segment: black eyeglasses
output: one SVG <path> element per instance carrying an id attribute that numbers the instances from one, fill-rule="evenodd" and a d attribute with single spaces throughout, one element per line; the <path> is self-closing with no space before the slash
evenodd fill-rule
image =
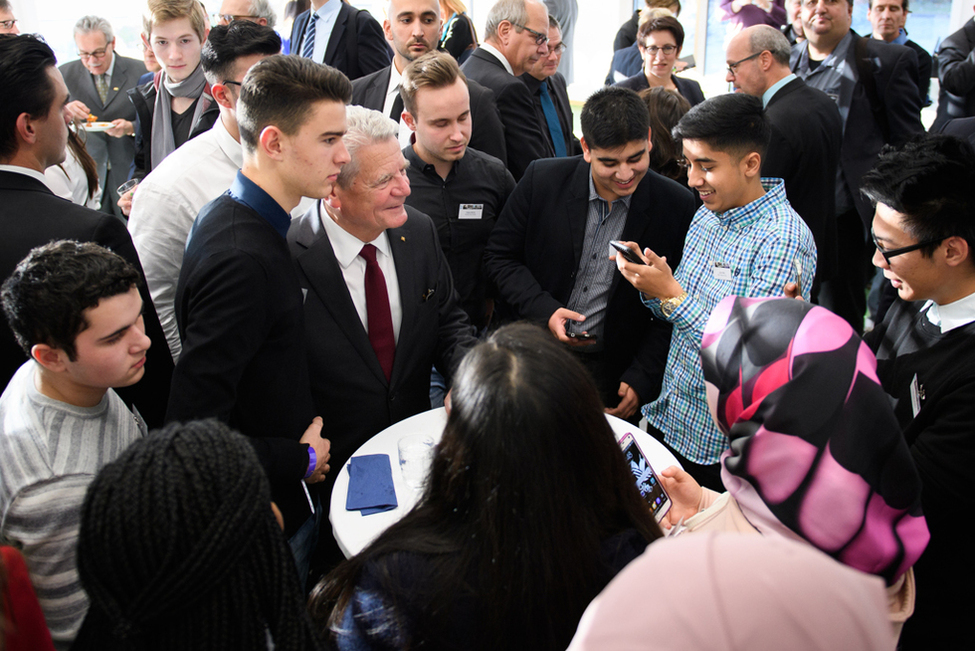
<path id="1" fill-rule="evenodd" d="M 728 72 L 732 75 L 736 75 L 736 70 L 739 65 L 744 62 L 748 61 L 757 57 L 761 55 L 765 50 L 758 52 L 732 63 L 727 64 L 727 68 Z"/>
<path id="2" fill-rule="evenodd" d="M 526 26 L 515 23 L 511 24 L 528 32 L 535 37 L 534 38 L 535 44 L 539 46 L 547 43 L 549 39 L 547 35 L 529 28 Z"/>
<path id="3" fill-rule="evenodd" d="M 672 55 L 678 48 L 677 46 L 668 44 L 661 47 L 653 45 L 645 47 L 645 53 L 651 57 L 651 58 L 655 57 L 657 53 L 662 51 L 666 55 Z"/>
<path id="4" fill-rule="evenodd" d="M 261 18 L 261 16 L 247 15 L 217 14 L 212 14 L 212 21 L 218 23 L 222 21 L 229 24 L 230 23 L 237 20 L 251 20 L 255 21 Z"/>
<path id="5" fill-rule="evenodd" d="M 548 44 L 548 54 L 552 55 L 553 53 L 561 55 L 568 46 L 564 43 L 560 43 L 554 46 Z"/>
<path id="6" fill-rule="evenodd" d="M 875 234 L 871 230 L 871 236 L 876 247 L 888 265 L 891 263 L 891 258 L 926 247 L 933 245 L 939 244 L 946 238 L 941 238 L 928 240 L 909 246 L 896 249 L 887 250 L 883 249 L 877 239 Z"/>
<path id="7" fill-rule="evenodd" d="M 4 29 L 12 29 L 18 21 L 17 19 L 12 19 L 8 20 L 4 20 L 0 21 L 0 26 Z"/>

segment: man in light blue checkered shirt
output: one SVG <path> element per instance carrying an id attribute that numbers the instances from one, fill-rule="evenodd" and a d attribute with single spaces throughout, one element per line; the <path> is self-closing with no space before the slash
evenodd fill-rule
<path id="1" fill-rule="evenodd" d="M 816 248 L 809 229 L 787 201 L 783 180 L 760 178 L 761 160 L 771 132 L 759 99 L 742 94 L 730 94 L 707 100 L 686 114 L 674 131 L 682 140 L 688 172 L 688 184 L 698 192 L 704 204 L 696 213 L 686 239 L 683 257 L 674 274 L 665 260 L 646 249 L 647 266 L 624 262 L 619 255 L 616 261 L 625 278 L 643 293 L 645 306 L 674 326 L 662 390 L 657 400 L 643 407 L 650 429 L 676 451 L 681 464 L 703 485 L 721 490 L 719 458 L 729 444 L 710 417 L 699 351 L 704 328 L 714 306 L 726 296 L 763 297 L 781 295 L 786 282 L 798 282 L 807 301 L 815 272 Z"/>

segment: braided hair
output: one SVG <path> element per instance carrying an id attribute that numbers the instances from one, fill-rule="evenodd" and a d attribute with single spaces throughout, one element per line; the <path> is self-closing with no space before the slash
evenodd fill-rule
<path id="1" fill-rule="evenodd" d="M 248 440 L 214 420 L 172 424 L 133 445 L 115 461 L 105 466 L 91 484 L 83 504 L 77 560 L 80 579 L 90 599 L 90 609 L 73 649 L 168 649 L 245 650 L 274 648 L 278 651 L 317 649 L 318 644 L 308 620 L 292 554 L 271 511 L 269 484 Z"/>

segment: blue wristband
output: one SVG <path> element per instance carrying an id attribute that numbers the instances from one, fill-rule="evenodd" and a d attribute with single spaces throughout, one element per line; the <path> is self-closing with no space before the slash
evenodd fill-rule
<path id="1" fill-rule="evenodd" d="M 308 469 L 305 475 L 304 474 L 304 479 L 311 477 L 315 470 L 317 463 L 317 456 L 314 448 L 309 445 L 308 448 L 309 464 Z"/>

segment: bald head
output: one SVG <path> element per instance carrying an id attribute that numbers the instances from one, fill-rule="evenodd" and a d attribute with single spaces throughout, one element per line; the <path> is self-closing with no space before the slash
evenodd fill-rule
<path id="1" fill-rule="evenodd" d="M 727 47 L 727 60 L 729 71 L 725 79 L 734 84 L 736 90 L 755 96 L 761 97 L 767 89 L 790 74 L 789 61 L 791 47 L 787 39 L 778 29 L 765 25 L 748 27 L 732 38 Z"/>

